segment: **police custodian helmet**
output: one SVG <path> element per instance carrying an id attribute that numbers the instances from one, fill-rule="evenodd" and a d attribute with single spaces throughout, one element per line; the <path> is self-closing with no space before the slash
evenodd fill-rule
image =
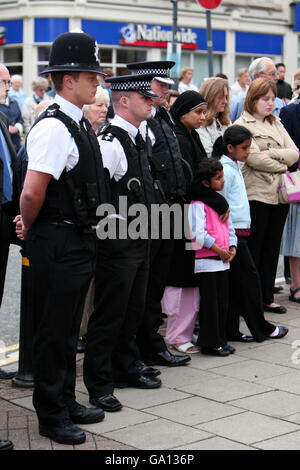
<path id="1" fill-rule="evenodd" d="M 78 32 L 69 32 L 60 34 L 54 41 L 52 45 L 50 54 L 49 65 L 41 74 L 44 74 L 61 71 L 70 71 L 74 72 L 79 71 L 93 72 L 105 75 L 105 74 L 100 67 L 99 51 L 98 46 L 94 37 L 86 33 L 80 31 Z"/>

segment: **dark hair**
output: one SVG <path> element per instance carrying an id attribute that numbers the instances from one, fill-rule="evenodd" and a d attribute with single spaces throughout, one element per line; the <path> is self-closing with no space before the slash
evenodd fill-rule
<path id="1" fill-rule="evenodd" d="M 223 170 L 223 167 L 219 160 L 215 158 L 203 158 L 199 163 L 196 170 L 196 175 L 195 180 L 201 182 L 204 180 L 211 181 L 209 180 L 215 176 L 216 176 L 217 172 Z"/>
<path id="2" fill-rule="evenodd" d="M 286 68 L 284 63 L 278 63 L 276 64 L 275 65 L 276 69 L 279 69 L 277 68 L 281 66 L 285 68 Z"/>
<path id="3" fill-rule="evenodd" d="M 71 75 L 74 79 L 76 81 L 78 80 L 80 72 L 78 71 L 55 71 L 57 72 L 52 72 L 50 73 L 53 84 L 56 92 L 58 92 L 62 91 L 63 85 L 63 77 L 66 75 Z"/>
<path id="4" fill-rule="evenodd" d="M 227 147 L 230 143 L 234 147 L 242 143 L 246 140 L 252 138 L 252 134 L 246 127 L 238 125 L 233 125 L 228 127 L 222 136 L 219 137 L 215 142 L 213 146 L 212 155 L 213 158 L 219 158 L 223 155 L 226 155 L 228 151 Z"/>
<path id="5" fill-rule="evenodd" d="M 221 72 L 218 73 L 214 76 L 217 77 L 222 78 L 228 80 L 228 76 L 225 74 Z"/>

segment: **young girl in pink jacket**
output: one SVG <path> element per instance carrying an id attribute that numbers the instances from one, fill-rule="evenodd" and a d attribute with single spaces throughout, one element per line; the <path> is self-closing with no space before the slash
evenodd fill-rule
<path id="1" fill-rule="evenodd" d="M 200 330 L 197 342 L 197 346 L 201 347 L 201 353 L 218 356 L 227 356 L 235 351 L 233 347 L 227 344 L 226 335 L 226 325 L 228 305 L 228 272 L 230 264 L 234 257 L 236 252 L 237 238 L 230 218 L 225 222 L 221 221 L 217 212 L 212 208 L 217 200 L 224 199 L 224 205 L 227 204 L 225 199 L 217 192 L 222 190 L 224 186 L 223 168 L 221 163 L 214 159 L 209 159 L 200 163 L 192 189 L 192 201 L 189 208 L 189 221 L 195 255 L 195 274 L 197 274 L 201 297 L 200 308 Z"/>

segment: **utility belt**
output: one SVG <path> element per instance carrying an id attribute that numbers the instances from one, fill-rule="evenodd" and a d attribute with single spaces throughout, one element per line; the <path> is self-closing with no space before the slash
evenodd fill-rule
<path id="1" fill-rule="evenodd" d="M 96 234 L 96 230 L 97 226 L 96 225 L 90 226 L 79 226 L 71 222 L 69 222 L 65 220 L 61 221 L 41 221 L 44 223 L 48 223 L 55 226 L 60 227 L 67 228 L 80 231 L 81 233 L 88 234 Z"/>

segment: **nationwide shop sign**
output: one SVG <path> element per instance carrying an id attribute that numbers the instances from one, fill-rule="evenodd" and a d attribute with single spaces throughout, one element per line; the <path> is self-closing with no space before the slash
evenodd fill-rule
<path id="1" fill-rule="evenodd" d="M 173 33 L 171 28 L 155 25 L 139 24 L 129 23 L 121 28 L 121 37 L 122 35 L 121 43 L 122 45 L 141 46 L 156 47 L 167 48 L 168 43 L 172 42 L 173 38 Z M 177 32 L 176 39 L 177 42 L 182 44 L 183 49 L 198 49 L 197 40 L 197 33 L 190 28 L 180 27 Z"/>
<path id="2" fill-rule="evenodd" d="M 0 26 L 0 45 L 4 45 L 5 43 L 5 27 Z"/>

